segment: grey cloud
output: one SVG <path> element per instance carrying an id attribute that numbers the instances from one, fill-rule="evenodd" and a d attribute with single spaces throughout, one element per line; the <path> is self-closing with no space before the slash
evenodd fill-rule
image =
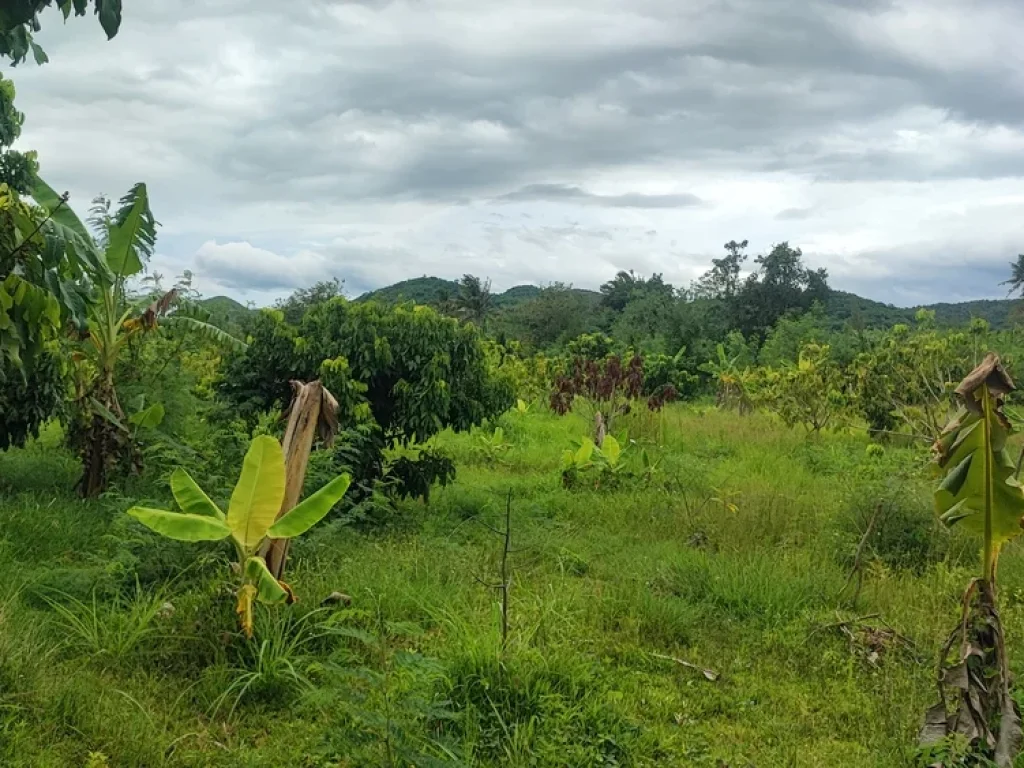
<path id="1" fill-rule="evenodd" d="M 700 198 L 689 193 L 673 194 L 651 194 L 627 193 L 616 195 L 599 195 L 571 185 L 546 183 L 528 185 L 516 191 L 497 197 L 495 201 L 566 201 L 610 207 L 635 208 L 678 208 L 696 206 L 702 203 Z"/>
<path id="2" fill-rule="evenodd" d="M 109 44 L 83 33 L 83 25 L 47 24 L 40 39 L 52 56 L 49 66 L 15 70 L 19 107 L 27 113 L 24 147 L 39 147 L 45 175 L 83 200 L 100 191 L 117 194 L 139 178 L 148 180 L 159 217 L 191 244 L 175 258 L 197 260 L 218 283 L 277 291 L 331 269 L 383 282 L 448 266 L 456 274 L 481 253 L 496 260 L 481 267 L 549 280 L 587 248 L 607 248 L 617 263 L 640 262 L 650 250 L 670 261 L 679 242 L 688 249 L 678 274 L 704 270 L 692 260 L 712 258 L 732 232 L 699 236 L 673 226 L 677 211 L 700 205 L 705 227 L 741 228 L 759 242 L 785 239 L 784 223 L 805 220 L 854 231 L 862 222 L 841 218 L 861 190 L 904 181 L 920 185 L 922 197 L 956 180 L 997 181 L 1024 177 L 1024 70 L 1006 43 L 1024 31 L 1024 9 L 1010 0 L 729 0 L 561 0 L 540 6 L 527 0 L 483 0 L 479 3 L 356 2 L 251 0 L 170 0 L 127 8 L 122 33 Z M 286 279 L 195 255 L 195 242 L 248 242 L 275 254 L 306 254 Z M 743 180 L 806 186 L 765 212 L 745 213 Z M 330 243 L 365 217 L 373 217 L 378 238 L 344 253 Z M 509 220 L 487 228 L 475 221 L 476 207 L 489 201 L 510 207 Z M 845 199 L 821 207 L 812 182 L 852 185 Z M 685 178 L 686 193 L 644 194 L 634 190 L 663 188 Z M 578 212 L 579 226 L 551 218 L 568 207 Z M 930 39 L 945 28 L 956 29 L 956 46 Z M 981 228 L 976 236 L 994 253 L 1004 246 Z M 887 256 L 876 249 L 863 255 L 881 265 Z"/>
<path id="3" fill-rule="evenodd" d="M 815 208 L 787 208 L 776 214 L 775 219 L 780 221 L 791 220 L 801 220 L 809 218 L 813 215 Z"/>

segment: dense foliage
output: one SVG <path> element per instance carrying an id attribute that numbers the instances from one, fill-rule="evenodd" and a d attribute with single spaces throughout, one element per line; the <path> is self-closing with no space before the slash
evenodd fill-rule
<path id="1" fill-rule="evenodd" d="M 393 306 L 336 298 L 311 306 L 297 326 L 287 323 L 280 312 L 266 311 L 254 320 L 247 352 L 237 355 L 228 365 L 219 391 L 243 414 L 251 414 L 289 402 L 289 381 L 321 378 L 339 402 L 339 420 L 345 428 L 364 428 L 352 435 L 360 447 L 359 467 L 346 462 L 343 438 L 337 454 L 358 483 L 365 484 L 382 477 L 393 467 L 400 494 L 428 495 L 430 482 L 451 476 L 451 467 L 431 451 L 423 452 L 415 469 L 409 456 L 389 462 L 383 453 L 392 446 L 422 445 L 442 429 L 466 430 L 505 411 L 515 401 L 510 381 L 489 371 L 485 349 L 478 330 L 425 307 Z"/>

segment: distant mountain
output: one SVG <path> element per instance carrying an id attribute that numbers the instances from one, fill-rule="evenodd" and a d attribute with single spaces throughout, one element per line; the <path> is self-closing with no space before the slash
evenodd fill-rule
<path id="1" fill-rule="evenodd" d="M 216 296 L 204 299 L 200 299 L 197 303 L 209 312 L 214 323 L 222 327 L 226 324 L 238 325 L 253 311 L 238 301 L 227 296 Z"/>
<path id="2" fill-rule="evenodd" d="M 976 317 L 986 319 L 994 329 L 1008 328 L 1010 324 L 1011 316 L 1018 304 L 1017 300 L 1008 299 L 990 300 L 979 300 L 957 303 L 939 303 L 909 308 L 901 308 L 875 301 L 842 291 L 833 291 L 826 305 L 826 312 L 838 326 L 848 323 L 864 327 L 888 327 L 897 323 L 913 323 L 917 310 L 922 308 L 935 311 L 937 326 L 948 327 L 964 325 Z"/>
<path id="3" fill-rule="evenodd" d="M 457 282 L 436 277 L 429 277 L 425 276 L 401 281 L 396 283 L 359 296 L 355 301 L 363 301 L 372 300 L 387 304 L 394 304 L 410 301 L 421 304 L 432 304 L 438 302 L 442 297 L 455 295 L 458 290 Z"/>
<path id="4" fill-rule="evenodd" d="M 994 329 L 1009 328 L 1013 317 L 1017 312 L 1020 305 L 1019 300 L 1003 299 L 997 300 L 978 300 L 952 304 L 948 303 L 940 303 L 929 305 L 925 308 L 936 311 L 936 319 L 938 324 L 947 326 L 962 325 L 977 317 L 987 320 Z"/>
<path id="5" fill-rule="evenodd" d="M 898 323 L 909 323 L 913 321 L 916 309 L 901 308 L 864 298 L 854 294 L 842 291 L 832 291 L 825 305 L 826 314 L 837 328 L 849 323 L 857 327 L 873 328 L 888 327 Z"/>
<path id="6" fill-rule="evenodd" d="M 363 301 L 372 300 L 389 304 L 409 301 L 425 304 L 435 304 L 443 297 L 454 298 L 458 293 L 459 287 L 457 282 L 435 277 L 425 276 L 402 281 L 361 295 L 354 301 Z M 535 298 L 541 291 L 541 287 L 526 284 L 513 287 L 503 292 L 494 295 L 493 302 L 496 308 L 507 309 Z M 585 289 L 572 289 L 577 292 L 597 299 L 601 296 L 598 292 Z"/>
<path id="7" fill-rule="evenodd" d="M 850 293 L 835 290 L 826 303 L 826 312 L 838 328 L 848 323 L 867 328 L 889 327 L 897 323 L 912 323 L 919 307 L 905 308 L 879 302 Z M 943 302 L 923 307 L 935 311 L 937 324 L 944 327 L 962 325 L 977 317 L 984 318 L 996 329 L 1008 327 L 1012 310 L 1019 304 L 1016 300 L 1003 299 L 999 300 L 979 300 L 953 304 Z M 386 303 L 399 303 L 405 301 L 435 305 L 443 296 L 454 297 L 458 292 L 458 282 L 425 276 L 400 282 L 362 295 L 356 301 L 374 300 Z M 542 290 L 536 285 L 519 285 L 494 295 L 494 306 L 499 309 L 508 309 L 535 298 Z M 600 298 L 600 292 L 585 289 L 572 289 L 596 303 Z"/>
<path id="8" fill-rule="evenodd" d="M 534 298 L 541 292 L 540 287 L 533 285 L 518 285 L 494 297 L 494 305 L 499 308 L 507 308 Z"/>

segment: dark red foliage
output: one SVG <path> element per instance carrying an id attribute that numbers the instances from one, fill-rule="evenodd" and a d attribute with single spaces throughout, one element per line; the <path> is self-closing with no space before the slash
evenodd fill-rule
<path id="1" fill-rule="evenodd" d="M 573 398 L 579 396 L 601 403 L 611 403 L 619 398 L 630 400 L 638 398 L 641 393 L 644 379 L 643 360 L 639 355 L 634 355 L 624 367 L 621 357 L 611 355 L 602 361 L 574 359 L 568 373 L 556 379 L 550 398 L 551 408 L 561 415 L 571 410 Z M 621 407 L 628 409 L 628 402 Z"/>

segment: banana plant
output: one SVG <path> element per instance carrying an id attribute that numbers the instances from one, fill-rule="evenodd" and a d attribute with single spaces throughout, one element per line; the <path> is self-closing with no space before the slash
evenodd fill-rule
<path id="1" fill-rule="evenodd" d="M 997 564 L 1001 546 L 1022 533 L 1021 524 L 1024 519 L 1024 489 L 1016 477 L 1016 467 L 1005 446 L 1012 426 L 1003 410 L 1004 397 L 1015 389 L 1012 381 L 1002 366 L 999 357 L 991 353 L 954 389 L 962 407 L 934 444 L 935 459 L 944 476 L 934 494 L 936 510 L 945 525 L 963 527 L 982 539 L 982 573 L 970 582 L 962 599 L 962 614 L 940 657 L 939 702 L 929 710 L 921 737 L 922 747 L 933 749 L 949 736 L 965 737 L 975 751 L 1002 768 L 1013 764 L 1023 738 L 1020 714 L 1010 691 L 1010 678 L 1004 634 L 999 615 L 996 588 Z M 960 646 L 952 662 L 947 659 L 958 640 Z M 952 699 L 951 712 L 946 701 Z"/>
<path id="2" fill-rule="evenodd" d="M 584 436 L 578 443 L 574 443 L 574 449 L 565 449 L 562 456 L 561 469 L 563 486 L 569 488 L 575 485 L 581 472 L 593 466 L 592 459 L 597 448 L 594 442 L 588 437 Z"/>
<path id="3" fill-rule="evenodd" d="M 591 469 L 598 469 L 601 478 L 612 482 L 627 472 L 626 465 L 622 460 L 624 449 L 618 439 L 611 435 L 606 435 L 600 447 L 590 438 L 585 436 L 578 441 L 574 441 L 574 448 L 563 451 L 561 468 L 563 485 L 568 488 L 575 486 L 581 473 Z"/>
<path id="4" fill-rule="evenodd" d="M 619 441 L 613 435 L 606 435 L 600 447 L 595 450 L 595 455 L 602 466 L 602 470 L 613 474 L 621 471 L 624 465 L 621 461 L 623 453 L 623 449 Z"/>
<path id="5" fill-rule="evenodd" d="M 230 540 L 234 546 L 242 578 L 238 591 L 236 608 L 242 629 L 251 638 L 253 629 L 253 605 L 255 601 L 270 605 L 293 602 L 295 598 L 291 588 L 270 573 L 264 559 L 257 554 L 266 539 L 289 539 L 301 535 L 322 519 L 347 491 L 351 480 L 348 474 L 340 475 L 277 519 L 285 497 L 286 477 L 284 454 L 280 444 L 275 438 L 263 435 L 253 439 L 244 459 L 241 474 L 232 495 L 225 515 L 184 469 L 177 469 L 171 476 L 171 490 L 182 511 L 176 512 L 135 506 L 128 510 L 128 514 L 155 532 L 172 539 L 189 542 Z"/>
<path id="6" fill-rule="evenodd" d="M 87 305 L 85 328 L 77 337 L 72 359 L 75 363 L 76 417 L 71 430 L 71 439 L 83 459 L 83 474 L 78 487 L 83 496 L 95 496 L 106 488 L 108 471 L 117 459 L 133 465 L 138 458 L 134 445 L 117 426 L 126 417 L 118 396 L 117 369 L 125 350 L 138 337 L 157 330 L 159 325 L 183 325 L 226 347 L 244 348 L 244 344 L 190 312 L 184 311 L 177 289 L 134 302 L 129 282 L 142 274 L 155 246 L 157 223 L 151 210 L 146 184 L 136 183 L 122 199 L 113 213 L 109 201 L 97 199 L 88 221 L 96 235 L 91 234 L 81 220 L 45 182 L 36 178 L 32 194 L 39 206 L 51 216 L 50 222 L 74 251 L 91 256 L 83 261 L 83 274 L 92 287 L 92 301 Z"/>
<path id="7" fill-rule="evenodd" d="M 505 440 L 503 427 L 497 426 L 491 435 L 481 430 L 477 437 L 478 447 L 480 452 L 486 460 L 493 463 L 503 454 L 511 448 L 511 444 Z"/>

